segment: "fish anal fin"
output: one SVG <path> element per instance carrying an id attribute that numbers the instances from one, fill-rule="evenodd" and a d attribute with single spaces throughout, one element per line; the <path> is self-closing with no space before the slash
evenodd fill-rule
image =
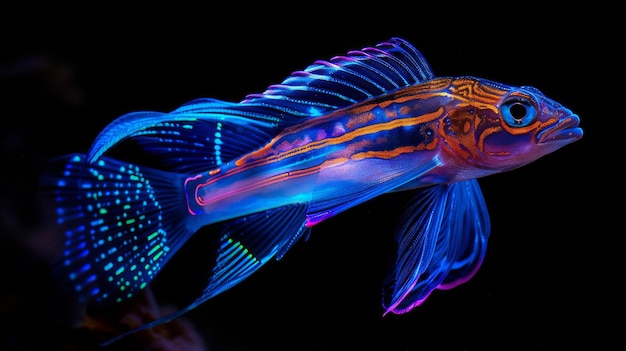
<path id="1" fill-rule="evenodd" d="M 285 206 L 257 213 L 231 220 L 220 224 L 220 236 L 217 242 L 216 258 L 209 277 L 205 277 L 208 281 L 200 295 L 195 300 L 179 310 L 159 318 L 107 341 L 104 345 L 109 345 L 128 335 L 138 331 L 148 329 L 173 320 L 198 306 L 207 300 L 236 285 L 258 270 L 266 263 L 273 258 L 279 258 L 287 252 L 308 230 L 305 225 L 307 204 Z"/>

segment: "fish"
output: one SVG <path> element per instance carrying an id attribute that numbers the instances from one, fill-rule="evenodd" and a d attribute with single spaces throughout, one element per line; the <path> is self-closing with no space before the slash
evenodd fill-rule
<path id="1" fill-rule="evenodd" d="M 308 240 L 315 225 L 384 194 L 408 191 L 416 193 L 400 212 L 398 227 L 390 230 L 397 249 L 388 278 L 382 282 L 382 314 L 405 314 L 422 304 L 433 291 L 450 289 L 471 279 L 483 263 L 491 230 L 489 213 L 477 179 L 522 167 L 583 137 L 579 116 L 532 86 L 513 86 L 474 76 L 436 76 L 419 50 L 402 38 L 392 37 L 385 41 L 324 60 L 317 60 L 261 93 L 251 93 L 238 103 L 211 98 L 194 99 L 169 112 L 139 111 L 121 115 L 102 129 L 86 152 L 69 153 L 52 159 L 39 184 L 54 204 L 56 225 L 63 234 L 63 248 L 53 268 L 59 281 L 79 303 L 101 306 L 123 303 L 147 288 L 175 254 L 195 235 L 214 235 L 215 245 L 206 249 L 214 255 L 208 267 L 197 267 L 203 288 L 187 306 L 107 341 L 113 342 L 133 332 L 166 323 L 239 284 L 270 261 L 280 261 L 297 242 Z M 217 229 L 208 234 L 200 230 L 209 226 Z M 134 152 L 119 152 L 126 147 Z"/>

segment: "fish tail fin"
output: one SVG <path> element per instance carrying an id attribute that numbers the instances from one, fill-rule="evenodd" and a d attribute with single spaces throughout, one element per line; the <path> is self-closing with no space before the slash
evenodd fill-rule
<path id="1" fill-rule="evenodd" d="M 158 274 L 177 252 L 184 253 L 184 247 L 198 229 L 198 224 L 188 211 L 182 186 L 184 180 L 181 174 L 142 166 L 103 155 L 91 164 L 86 154 L 70 154 L 51 161 L 40 181 L 41 191 L 53 204 L 58 228 L 62 228 L 63 250 L 54 264 L 54 273 L 61 287 L 69 289 L 68 293 L 80 303 L 93 307 L 102 308 L 128 301 L 150 285 Z M 206 257 L 211 269 L 187 280 L 185 295 L 194 294 L 194 299 L 183 308 L 115 336 L 104 342 L 102 346 L 111 344 L 133 333 L 167 323 L 244 280 L 272 259 L 281 259 L 301 237 L 307 236 L 306 217 L 308 204 L 296 204 L 263 211 L 215 224 L 219 235 L 211 238 Z M 196 290 L 199 280 L 202 287 Z"/>
<path id="2" fill-rule="evenodd" d="M 52 160 L 40 180 L 40 184 L 43 195 L 49 195 L 54 208 L 57 225 L 63 232 L 63 249 L 54 265 L 54 271 L 63 287 L 71 289 L 70 293 L 81 303 L 95 302 L 100 303 L 121 302 L 148 285 L 168 260 L 193 233 L 186 226 L 187 213 L 181 189 L 181 177 L 174 173 L 142 167 L 131 163 L 103 157 L 92 163 L 86 161 L 86 154 L 71 154 Z"/>

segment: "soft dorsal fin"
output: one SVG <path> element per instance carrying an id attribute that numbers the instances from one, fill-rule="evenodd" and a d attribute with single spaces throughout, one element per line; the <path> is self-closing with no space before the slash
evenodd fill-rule
<path id="1" fill-rule="evenodd" d="M 128 139 L 133 139 L 145 146 L 147 152 L 159 155 L 161 159 L 171 164 L 174 170 L 195 164 L 193 158 L 203 158 L 202 167 L 215 166 L 230 159 L 219 155 L 238 156 L 255 148 L 263 141 L 275 134 L 274 129 L 280 119 L 260 112 L 255 113 L 242 110 L 239 104 L 210 99 L 196 99 L 169 113 L 146 111 L 129 113 L 118 118 L 102 130 L 93 143 L 88 154 L 88 162 L 94 162 L 113 147 Z M 225 141 L 223 136 L 230 132 L 239 140 Z M 178 160 L 176 154 L 180 154 L 184 159 Z"/>
<path id="2" fill-rule="evenodd" d="M 89 152 L 88 161 L 93 162 L 123 140 L 138 138 L 145 147 L 147 152 L 163 154 L 172 144 L 175 156 L 167 157 L 172 169 L 195 168 L 193 161 L 203 160 L 202 167 L 217 166 L 219 162 L 230 160 L 216 155 L 211 141 L 197 139 L 208 131 L 209 136 L 218 129 L 218 124 L 232 130 L 239 130 L 241 135 L 251 135 L 254 141 L 273 136 L 285 128 L 300 122 L 304 119 L 318 116 L 385 93 L 430 79 L 434 76 L 426 60 L 411 44 L 399 38 L 392 38 L 375 46 L 349 52 L 344 56 L 336 56 L 327 61 L 317 61 L 303 70 L 294 72 L 279 84 L 270 86 L 262 94 L 251 94 L 239 103 L 224 102 L 216 99 L 200 99 L 192 101 L 169 113 L 142 111 L 123 115 L 109 125 L 98 135 Z M 224 143 L 219 146 L 221 154 L 230 155 L 251 151 L 256 145 L 250 142 L 240 141 L 246 145 Z M 193 156 L 191 160 L 184 159 L 182 155 Z"/>
<path id="3" fill-rule="evenodd" d="M 195 112 L 189 111 L 195 106 L 206 106 L 215 102 L 205 99 L 200 99 L 190 103 L 167 115 L 184 114 L 189 118 L 173 119 L 166 122 L 156 124 L 152 127 L 138 132 L 133 138 L 142 148 L 147 153 L 157 155 L 160 164 L 157 168 L 175 171 L 181 173 L 191 173 L 204 171 L 208 168 L 219 167 L 223 164 L 255 149 L 267 142 L 274 135 L 271 127 L 257 123 L 251 123 L 244 119 L 235 117 L 222 121 L 214 119 L 190 118 Z M 218 105 L 233 105 L 229 103 L 222 103 Z M 213 109 L 220 108 L 214 105 Z"/>

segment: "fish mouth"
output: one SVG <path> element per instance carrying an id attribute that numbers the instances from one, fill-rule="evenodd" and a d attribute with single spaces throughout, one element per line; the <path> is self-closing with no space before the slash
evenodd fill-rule
<path id="1" fill-rule="evenodd" d="M 537 136 L 537 141 L 539 144 L 557 141 L 564 141 L 573 142 L 583 137 L 583 130 L 579 126 L 580 120 L 577 114 L 573 114 L 561 119 L 558 123 L 541 131 Z"/>

